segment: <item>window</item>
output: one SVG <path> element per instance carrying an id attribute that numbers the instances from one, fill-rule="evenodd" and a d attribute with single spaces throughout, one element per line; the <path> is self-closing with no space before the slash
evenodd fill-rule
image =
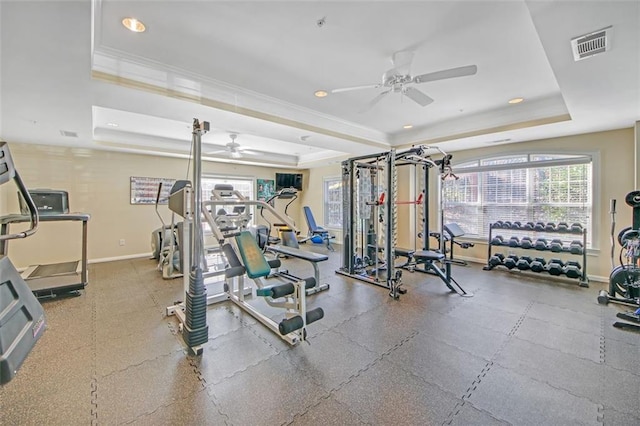
<path id="1" fill-rule="evenodd" d="M 209 201 L 211 198 L 212 191 L 217 184 L 225 184 L 232 185 L 235 190 L 236 190 L 245 197 L 254 201 L 254 178 L 238 177 L 231 177 L 207 175 L 202 176 L 201 184 L 203 201 Z M 224 208 L 228 212 L 234 212 L 234 206 L 225 206 L 219 205 L 215 207 L 218 209 Z M 208 231 L 208 226 L 204 228 Z M 253 213 L 253 208 L 251 208 L 251 212 Z"/>
<path id="2" fill-rule="evenodd" d="M 580 223 L 586 227 L 588 232 L 587 236 L 589 245 L 592 240 L 592 208 L 593 204 L 592 187 L 592 157 L 583 155 L 527 154 L 522 155 L 498 157 L 469 162 L 453 167 L 459 180 L 447 180 L 443 182 L 444 223 L 456 222 L 470 235 L 487 238 L 489 233 L 489 224 L 498 220 L 528 222 Z"/>
<path id="3" fill-rule="evenodd" d="M 342 179 L 335 177 L 333 178 L 325 178 L 324 183 L 324 226 L 328 228 L 342 229 Z"/>

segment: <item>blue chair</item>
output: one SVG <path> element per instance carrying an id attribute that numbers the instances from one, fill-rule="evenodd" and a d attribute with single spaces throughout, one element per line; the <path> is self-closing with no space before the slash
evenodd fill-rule
<path id="1" fill-rule="evenodd" d="M 309 206 L 304 206 L 303 209 L 306 221 L 309 229 L 308 233 L 308 237 L 301 242 L 307 241 L 311 238 L 312 242 L 314 237 L 320 237 L 325 243 L 327 247 L 330 251 L 334 251 L 331 241 L 332 236 L 329 235 L 329 231 L 320 226 L 317 225 L 312 212 Z"/>

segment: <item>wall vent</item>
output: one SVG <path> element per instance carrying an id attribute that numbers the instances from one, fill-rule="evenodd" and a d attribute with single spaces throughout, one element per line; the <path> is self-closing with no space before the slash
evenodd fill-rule
<path id="1" fill-rule="evenodd" d="M 574 60 L 577 61 L 584 59 L 603 53 L 611 48 L 611 36 L 612 26 L 608 26 L 608 27 L 583 35 L 576 37 L 571 40 L 571 44 Z"/>
<path id="2" fill-rule="evenodd" d="M 78 137 L 78 134 L 75 132 L 70 131 L 60 130 L 60 134 L 65 137 L 69 137 L 76 138 Z"/>

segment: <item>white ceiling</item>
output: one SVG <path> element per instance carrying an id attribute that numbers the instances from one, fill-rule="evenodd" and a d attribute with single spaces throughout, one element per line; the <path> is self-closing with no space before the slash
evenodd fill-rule
<path id="1" fill-rule="evenodd" d="M 640 118 L 640 1 L 450 1 L 368 1 L 339 2 L 287 1 L 63 1 L 25 2 L 0 0 L 0 137 L 9 142 L 39 143 L 169 155 L 189 154 L 190 122 L 195 117 L 211 122 L 212 130 L 203 140 L 210 159 L 285 167 L 314 167 L 344 158 L 417 143 L 438 144 L 442 149 L 452 151 L 499 143 L 510 143 L 633 126 Z M 414 86 L 436 100 L 424 108 L 398 93 L 390 93 L 368 111 L 360 112 L 383 88 L 331 94 L 322 100 L 313 96 L 314 91 L 379 83 L 395 51 L 413 50 L 412 76 L 475 63 L 479 71 L 473 76 L 429 82 Z M 611 50 L 598 56 L 574 63 L 570 45 L 571 38 L 612 25 Z M 252 152 L 235 161 L 223 152 L 230 133 L 238 133 L 237 143 Z M 125 30 L 120 21 L 132 15 L 147 24 L 147 32 L 138 34 Z M 525 97 L 522 104 L 508 106 L 507 99 Z M 77 132 L 77 138 L 61 136 L 60 130 Z M 403 124 L 412 124 L 414 129 L 404 130 Z"/>

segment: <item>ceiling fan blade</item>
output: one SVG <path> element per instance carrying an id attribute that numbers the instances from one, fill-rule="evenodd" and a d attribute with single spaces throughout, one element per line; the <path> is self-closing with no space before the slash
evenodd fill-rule
<path id="1" fill-rule="evenodd" d="M 340 88 L 331 90 L 331 93 L 338 93 L 357 90 L 373 88 L 378 88 L 382 86 L 381 84 L 372 84 L 370 85 L 365 85 L 342 88 Z"/>
<path id="2" fill-rule="evenodd" d="M 387 90 L 385 91 L 384 91 L 379 94 L 368 103 L 363 109 L 358 112 L 363 113 L 369 110 L 374 106 L 385 96 L 391 92 L 391 90 Z"/>
<path id="3" fill-rule="evenodd" d="M 406 50 L 400 51 L 394 53 L 391 61 L 394 67 L 398 74 L 403 75 L 407 75 L 409 74 L 414 55 L 414 51 L 410 50 Z"/>
<path id="4" fill-rule="evenodd" d="M 229 153 L 228 152 L 227 150 L 217 150 L 215 151 L 206 152 L 203 154 L 208 155 L 213 155 L 225 153 Z"/>
<path id="5" fill-rule="evenodd" d="M 467 76 L 476 74 L 477 70 L 477 65 L 469 65 L 466 66 L 439 71 L 420 75 L 414 77 L 413 82 L 417 83 L 421 83 L 445 79 Z"/>
<path id="6" fill-rule="evenodd" d="M 405 95 L 417 103 L 424 107 L 425 106 L 431 104 L 434 100 L 422 92 L 412 87 L 407 87 L 403 90 L 403 94 Z"/>

